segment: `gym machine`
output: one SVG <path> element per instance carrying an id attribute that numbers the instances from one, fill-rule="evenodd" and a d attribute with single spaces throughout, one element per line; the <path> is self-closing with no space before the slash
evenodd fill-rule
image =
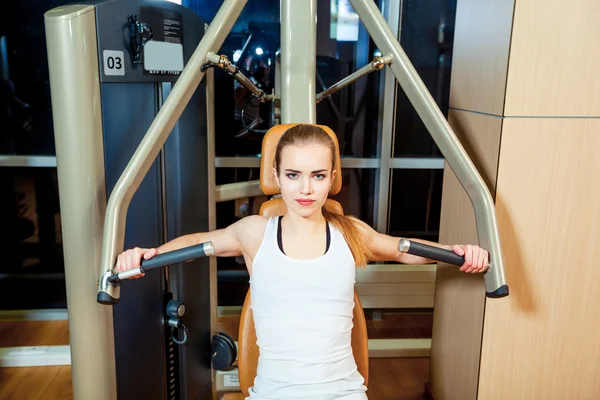
<path id="1" fill-rule="evenodd" d="M 205 32 L 203 21 L 183 7 L 162 1 L 110 0 L 83 2 L 53 9 L 45 15 L 63 226 L 71 340 L 74 398 L 210 398 L 210 313 L 208 257 L 212 252 L 210 243 L 177 252 L 141 266 L 161 271 L 126 283 L 127 288 L 121 296 L 121 278 L 113 269 L 117 255 L 124 249 L 137 245 L 154 246 L 190 231 L 208 231 L 207 177 L 212 166 L 207 163 L 205 98 L 201 94 L 207 67 L 224 68 L 243 84 L 249 84 L 217 53 L 247 1 L 225 0 Z M 490 250 L 490 268 L 484 275 L 486 297 L 504 298 L 508 293 L 493 200 L 482 179 L 372 0 L 349 0 L 383 56 L 317 96 L 316 91 L 316 0 L 281 0 L 280 93 L 268 94 L 249 88 L 262 101 L 274 101 L 281 112 L 281 123 L 316 123 L 316 102 L 367 73 L 389 67 L 473 203 L 481 247 Z M 462 258 L 401 239 L 398 250 L 461 265 Z M 185 326 L 177 318 L 186 303 Z M 185 340 L 185 346 L 170 345 Z M 178 335 L 182 327 L 187 339 Z"/>
<path id="2" fill-rule="evenodd" d="M 97 282 L 107 199 L 124 194 L 120 180 L 130 167 L 129 161 L 177 83 L 185 65 L 189 63 L 205 32 L 205 22 L 189 9 L 166 1 L 110 0 L 84 2 L 62 6 L 48 11 L 45 18 L 62 222 L 74 399 L 156 399 L 211 398 L 211 313 L 209 295 L 209 258 L 196 258 L 183 266 L 183 261 L 169 262 L 169 267 L 141 279 L 128 281 L 118 307 L 107 307 L 96 303 Z M 156 154 L 144 162 L 145 175 L 125 199 L 131 207 L 119 236 L 121 246 L 156 246 L 183 234 L 208 230 L 209 200 L 207 190 L 209 177 L 205 87 L 203 83 L 189 87 L 187 104 L 169 130 L 169 138 L 158 146 Z"/>

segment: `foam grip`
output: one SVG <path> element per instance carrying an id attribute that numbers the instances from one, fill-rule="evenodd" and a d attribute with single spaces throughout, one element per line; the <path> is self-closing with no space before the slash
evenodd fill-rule
<path id="1" fill-rule="evenodd" d="M 213 246 L 211 242 L 207 242 L 191 246 L 184 248 L 157 255 L 148 260 L 141 260 L 141 272 L 146 272 L 150 270 L 159 268 L 178 263 L 189 261 L 209 255 L 213 254 Z"/>
<path id="2" fill-rule="evenodd" d="M 431 259 L 459 266 L 461 266 L 465 263 L 464 257 L 457 254 L 451 250 L 443 249 L 438 247 L 432 246 L 418 242 L 401 239 L 399 243 L 399 249 L 401 252 Z"/>
<path id="3" fill-rule="evenodd" d="M 148 260 L 140 259 L 140 267 L 136 269 L 125 271 L 109 277 L 108 281 L 112 283 L 117 283 L 122 279 L 124 279 L 142 274 L 151 270 L 161 268 L 170 265 L 189 261 L 214 254 L 214 247 L 211 241 L 199 244 L 157 255 Z"/>

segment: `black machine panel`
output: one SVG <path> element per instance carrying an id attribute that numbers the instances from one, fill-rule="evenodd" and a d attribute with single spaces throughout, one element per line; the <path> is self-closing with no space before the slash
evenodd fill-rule
<path id="1" fill-rule="evenodd" d="M 166 397 L 158 395 L 166 392 L 166 386 L 164 349 L 163 326 L 161 319 L 162 311 L 162 296 L 161 273 L 149 273 L 142 279 L 134 279 L 122 282 L 120 303 L 113 307 L 115 336 L 115 351 L 118 398 L 123 399 L 130 398 L 161 399 Z M 102 103 L 107 193 L 111 192 L 153 119 L 156 107 L 154 84 L 104 84 L 102 88 Z M 161 232 L 160 171 L 155 161 L 133 198 L 127 211 L 124 248 L 141 247 L 157 247 L 162 243 Z"/>
<path id="2" fill-rule="evenodd" d="M 209 259 L 203 258 L 183 265 L 170 265 L 168 270 L 152 271 L 143 278 L 121 282 L 121 296 L 119 304 L 113 307 L 114 313 L 117 390 L 119 399 L 198 399 L 211 398 Z M 102 2 L 92 2 L 96 7 L 107 191 L 109 195 L 167 96 L 180 71 L 145 69 L 144 61 L 161 62 L 144 54 L 147 45 L 171 55 L 178 45 L 182 45 L 183 67 L 203 37 L 204 22 L 187 8 L 165 1 L 142 1 L 109 0 Z M 206 114 L 205 84 L 201 83 L 166 142 L 162 152 L 149 170 L 128 207 L 124 247 L 154 247 L 183 234 L 208 230 Z M 164 324 L 166 302 L 172 298 L 185 303 L 185 314 L 180 318 L 188 330 L 186 343 L 178 344 L 169 339 L 171 328 Z M 130 16 L 136 16 L 140 30 L 145 23 L 153 29 L 152 39 L 145 42 L 141 49 L 139 63 L 135 63 L 130 40 Z M 106 53 L 112 57 L 108 74 Z M 177 63 L 165 64 L 168 69 Z M 115 71 L 119 65 L 123 71 Z"/>
<path id="3" fill-rule="evenodd" d="M 107 0 L 89 2 L 95 5 L 98 30 L 99 65 L 101 82 L 175 82 L 183 67 L 195 50 L 204 32 L 204 21 L 188 8 L 163 0 Z"/>
<path id="4" fill-rule="evenodd" d="M 206 105 L 205 86 L 202 82 L 165 144 L 165 153 L 168 220 L 168 241 L 188 233 L 208 231 L 208 198 L 207 194 L 208 180 L 207 146 L 206 129 Z M 209 268 L 209 257 L 205 257 L 173 267 L 169 270 L 171 290 L 176 298 L 185 301 L 186 313 L 183 320 L 188 330 L 188 341 L 185 346 L 180 346 L 180 366 L 186 373 L 182 375 L 182 399 L 196 399 L 196 395 L 204 388 L 204 396 L 212 397 L 210 387 L 205 389 L 206 385 L 211 379 L 210 317 Z M 164 93 L 166 98 L 170 84 L 166 83 Z"/>

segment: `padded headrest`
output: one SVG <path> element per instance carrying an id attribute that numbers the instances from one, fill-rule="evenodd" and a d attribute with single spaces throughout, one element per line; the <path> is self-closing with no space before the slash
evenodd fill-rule
<path id="1" fill-rule="evenodd" d="M 260 188 L 265 195 L 272 195 L 279 194 L 277 183 L 273 174 L 275 151 L 280 138 L 287 130 L 301 124 L 295 123 L 285 124 L 276 125 L 269 129 L 263 138 L 260 171 Z M 330 194 L 335 195 L 339 193 L 342 187 L 342 176 L 339 146 L 337 137 L 333 131 L 327 126 L 314 124 L 316 126 L 324 130 L 333 140 L 336 149 L 334 170 L 337 170 L 337 174 L 332 186 Z"/>

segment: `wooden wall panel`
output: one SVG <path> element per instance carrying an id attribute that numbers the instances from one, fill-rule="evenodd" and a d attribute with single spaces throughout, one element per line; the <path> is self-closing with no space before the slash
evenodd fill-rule
<path id="1" fill-rule="evenodd" d="M 600 80 L 598 76 L 600 33 L 600 0 L 580 0 L 568 2 L 561 0 L 529 0 L 516 3 L 507 86 L 505 115 L 516 116 L 600 116 Z M 474 66 L 479 64 L 479 59 L 473 59 Z"/>
<path id="2" fill-rule="evenodd" d="M 450 107 L 481 112 L 498 115 L 502 115 L 504 104 L 508 59 L 514 0 L 458 0 L 456 16 L 450 98 Z"/>
<path id="3" fill-rule="evenodd" d="M 431 356 L 430 389 L 436 399 L 449 399 L 472 400 L 476 399 L 485 294 L 482 274 L 464 274 L 455 267 L 439 262 L 436 276 L 434 314 Z M 502 118 L 474 113 L 451 110 L 449 117 L 450 123 L 474 163 L 493 192 L 496 178 L 496 170 L 502 123 Z M 441 219 L 440 226 L 440 242 L 448 244 L 478 244 L 478 239 L 473 208 L 470 200 L 450 168 L 446 166 L 444 175 Z"/>
<path id="4" fill-rule="evenodd" d="M 600 119 L 530 119 L 516 118 L 504 120 L 496 202 L 511 295 L 500 301 L 486 301 L 479 393 L 479 399 L 597 399 L 600 392 L 600 289 L 600 269 L 597 261 L 600 257 L 600 138 Z"/>

